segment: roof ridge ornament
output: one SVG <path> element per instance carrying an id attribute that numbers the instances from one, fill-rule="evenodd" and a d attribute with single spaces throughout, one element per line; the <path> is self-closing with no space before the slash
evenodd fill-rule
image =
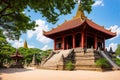
<path id="1" fill-rule="evenodd" d="M 26 39 L 24 42 L 24 48 L 28 48 L 28 45 Z"/>
<path id="2" fill-rule="evenodd" d="M 73 18 L 73 19 L 80 18 L 81 21 L 83 21 L 87 18 L 84 13 L 85 12 L 80 9 L 81 4 L 79 2 L 78 7 L 76 14 Z"/>

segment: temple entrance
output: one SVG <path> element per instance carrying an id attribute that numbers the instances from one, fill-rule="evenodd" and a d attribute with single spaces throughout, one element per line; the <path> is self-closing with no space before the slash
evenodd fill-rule
<path id="1" fill-rule="evenodd" d="M 97 47 L 101 49 L 103 48 L 103 43 L 102 42 L 98 42 L 97 44 L 98 46 Z"/>
<path id="2" fill-rule="evenodd" d="M 69 37 L 68 35 L 65 39 L 65 49 L 69 49 L 73 48 L 73 43 L 72 45 L 73 41 L 72 38 L 73 38 L 71 34 Z"/>
<path id="3" fill-rule="evenodd" d="M 57 38 L 56 41 L 56 49 L 61 49 L 62 47 L 62 38 Z"/>
<path id="4" fill-rule="evenodd" d="M 87 36 L 87 48 L 89 48 L 93 47 L 94 49 L 94 38 L 90 36 Z"/>
<path id="5" fill-rule="evenodd" d="M 81 38 L 81 34 L 79 33 L 75 35 L 75 47 L 80 47 Z"/>

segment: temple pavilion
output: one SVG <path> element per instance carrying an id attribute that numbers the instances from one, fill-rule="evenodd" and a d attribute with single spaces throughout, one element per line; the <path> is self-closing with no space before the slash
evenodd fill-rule
<path id="1" fill-rule="evenodd" d="M 10 56 L 13 61 L 14 59 L 14 63 L 12 63 L 10 67 L 13 68 L 23 68 L 23 64 L 22 64 L 21 60 L 23 60 L 23 56 L 18 52 L 18 49 L 16 49 L 16 52 L 12 55 Z"/>
<path id="2" fill-rule="evenodd" d="M 105 40 L 109 39 L 117 35 L 111 31 L 106 29 L 102 26 L 101 26 L 90 20 L 85 16 L 83 12 L 78 10 L 75 17 L 74 17 L 70 20 L 66 21 L 62 24 L 51 30 L 47 32 L 43 31 L 43 35 L 54 40 L 54 49 L 45 60 L 42 61 L 41 66 L 42 68 L 58 70 L 66 70 L 67 68 L 67 64 L 69 61 L 72 62 L 73 66 L 74 66 L 74 70 L 81 70 L 79 69 L 86 70 L 96 70 L 103 69 L 101 70 L 108 68 L 110 69 L 113 67 L 117 68 L 116 67 L 115 63 L 113 66 L 113 62 L 114 63 L 111 58 L 109 58 L 107 54 L 105 52 L 101 52 L 98 54 L 99 51 L 101 50 L 101 51 L 105 50 Z M 102 58 L 107 58 L 108 63 L 109 67 L 104 67 L 106 66 L 99 67 L 96 65 L 96 61 Z M 112 67 L 111 66 L 112 63 Z"/>
<path id="3" fill-rule="evenodd" d="M 82 48 L 89 48 L 94 47 L 92 48 L 97 49 L 99 46 L 101 49 L 105 49 L 105 40 L 106 40 L 115 36 L 116 34 L 111 32 L 111 31 L 104 28 L 104 26 L 101 26 L 90 20 L 84 16 L 84 13 L 80 11 L 77 11 L 76 15 L 73 19 L 66 21 L 62 24 L 51 30 L 47 32 L 44 31 L 43 35 L 54 40 L 54 50 L 64 50 L 68 49 L 81 47 Z"/>

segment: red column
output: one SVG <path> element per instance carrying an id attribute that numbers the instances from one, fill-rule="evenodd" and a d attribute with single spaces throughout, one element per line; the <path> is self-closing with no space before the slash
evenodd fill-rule
<path id="1" fill-rule="evenodd" d="M 103 44 L 103 48 L 105 51 L 105 39 L 104 37 Z"/>
<path id="2" fill-rule="evenodd" d="M 66 45 L 66 49 L 68 49 L 68 39 L 67 37 Z"/>
<path id="3" fill-rule="evenodd" d="M 56 39 L 54 37 L 54 50 L 56 50 Z"/>
<path id="4" fill-rule="evenodd" d="M 62 49 L 64 50 L 65 49 L 65 45 L 64 36 L 62 38 Z"/>
<path id="5" fill-rule="evenodd" d="M 84 48 L 84 32 L 82 32 L 81 37 L 81 47 Z"/>
<path id="6" fill-rule="evenodd" d="M 73 48 L 75 48 L 75 35 L 73 33 L 72 37 L 73 35 L 72 45 L 73 43 Z"/>
<path id="7" fill-rule="evenodd" d="M 94 41 L 95 41 L 94 44 L 94 48 L 97 49 L 97 36 L 95 34 Z"/>

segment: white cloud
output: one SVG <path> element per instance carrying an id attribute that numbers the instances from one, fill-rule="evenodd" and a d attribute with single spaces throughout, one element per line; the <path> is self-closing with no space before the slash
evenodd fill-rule
<path id="1" fill-rule="evenodd" d="M 96 0 L 94 4 L 91 6 L 104 6 L 103 0 Z"/>
<path id="2" fill-rule="evenodd" d="M 41 49 L 44 50 L 51 49 L 47 46 L 49 45 L 43 45 L 45 46 Z"/>
<path id="3" fill-rule="evenodd" d="M 28 45 L 28 48 L 34 48 L 36 47 L 32 45 Z"/>
<path id="4" fill-rule="evenodd" d="M 22 42 L 16 41 L 11 45 L 16 48 L 23 47 L 24 43 Z"/>
<path id="5" fill-rule="evenodd" d="M 117 25 L 113 25 L 115 26 L 111 26 L 111 27 L 107 29 L 110 30 L 112 31 L 110 32 L 116 33 L 116 37 L 111 38 L 110 40 L 112 40 L 120 36 L 120 27 Z"/>
<path id="6" fill-rule="evenodd" d="M 110 49 L 111 46 L 113 51 L 115 51 L 117 48 L 117 43 L 113 43 L 109 44 L 109 46 L 107 48 L 108 52 Z"/>
<path id="7" fill-rule="evenodd" d="M 28 38 L 33 38 L 31 37 L 36 36 L 36 40 L 37 40 L 45 44 L 45 43 L 49 43 L 50 41 L 51 40 L 43 35 L 43 30 L 48 31 L 49 30 L 48 25 L 45 24 L 45 21 L 38 19 L 40 20 L 36 20 L 36 24 L 39 26 L 34 28 L 36 29 L 34 31 L 30 30 L 27 32 Z"/>
<path id="8" fill-rule="evenodd" d="M 24 41 L 21 37 L 19 40 L 9 40 L 8 38 L 6 39 L 10 44 L 11 42 L 11 45 L 15 48 L 24 47 Z M 28 48 L 35 48 L 35 46 L 31 45 L 28 44 Z"/>
<path id="9" fill-rule="evenodd" d="M 16 40 L 10 40 L 7 38 L 6 40 L 10 43 L 11 43 L 12 46 L 16 48 L 23 47 L 23 43 L 24 45 L 23 40 L 24 39 Z"/>

